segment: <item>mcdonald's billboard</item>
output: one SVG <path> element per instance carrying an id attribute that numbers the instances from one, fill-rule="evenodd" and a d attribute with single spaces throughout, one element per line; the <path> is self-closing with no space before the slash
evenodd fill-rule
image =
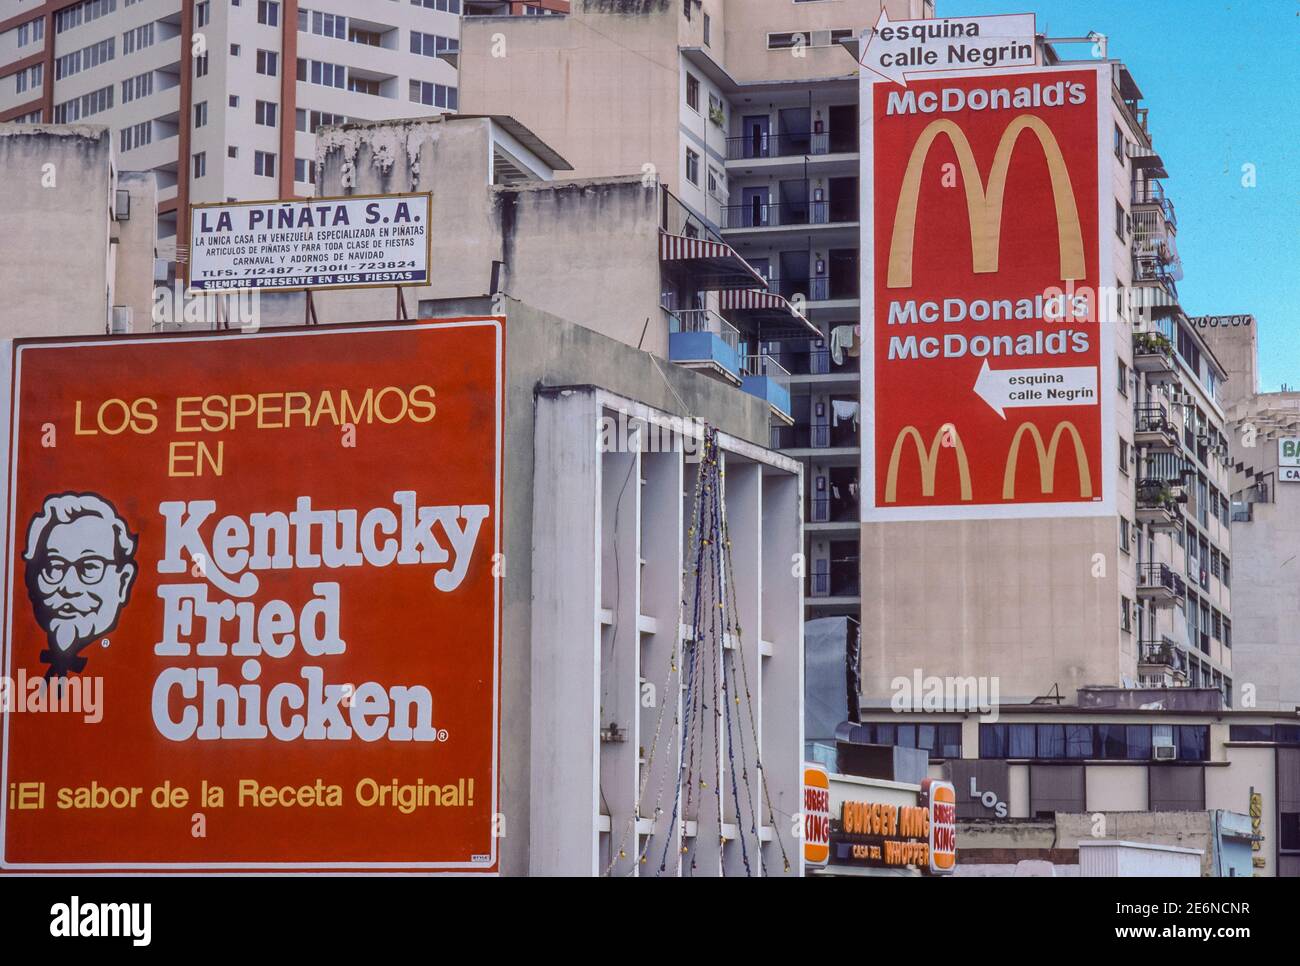
<path id="1" fill-rule="evenodd" d="M 906 86 L 863 73 L 862 170 L 862 276 L 863 516 L 866 521 L 1103 515 L 1115 512 L 1112 475 L 1118 450 L 1113 408 L 1116 368 L 1113 335 L 1098 309 L 1116 284 L 1111 249 L 1115 200 L 1109 65 L 910 75 Z"/>

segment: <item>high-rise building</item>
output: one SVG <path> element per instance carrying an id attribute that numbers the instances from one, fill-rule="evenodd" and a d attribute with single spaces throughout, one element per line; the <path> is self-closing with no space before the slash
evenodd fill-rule
<path id="1" fill-rule="evenodd" d="M 694 0 L 655 4 L 608 4 L 576 0 L 569 15 L 508 21 L 497 17 L 466 17 L 460 65 L 465 112 L 514 115 L 571 161 L 575 177 L 655 176 L 670 190 L 678 233 L 739 255 L 761 279 L 748 289 L 723 290 L 706 279 L 664 277 L 660 301 L 672 360 L 738 384 L 761 375 L 785 387 L 773 412 L 772 443 L 805 465 L 807 616 L 859 615 L 859 373 L 858 108 L 857 65 L 841 44 L 877 21 L 883 7 L 893 20 L 933 16 L 930 0 L 855 0 L 832 4 L 792 4 L 785 0 Z"/>
<path id="2" fill-rule="evenodd" d="M 1294 629 L 1300 625 L 1300 597 L 1295 593 L 1296 579 L 1291 570 L 1300 541 L 1300 392 L 1284 384 L 1279 391 L 1259 391 L 1258 328 L 1251 314 L 1197 316 L 1193 321 L 1229 374 L 1222 391 L 1230 428 L 1229 434 L 1233 479 L 1231 506 L 1234 548 L 1234 664 L 1239 692 L 1247 706 L 1290 711 L 1300 706 L 1300 644 Z"/>
<path id="3" fill-rule="evenodd" d="M 111 127 L 120 168 L 155 172 L 159 184 L 159 255 L 174 259 L 178 224 L 191 203 L 314 195 L 316 128 L 344 120 L 377 120 L 444 113 L 458 109 L 457 61 L 461 0 L 424 0 L 362 5 L 335 0 L 59 0 L 23 4 L 7 3 L 0 24 L 0 121 L 71 123 L 85 120 Z"/>
<path id="4" fill-rule="evenodd" d="M 1071 453 L 1063 434 L 1072 416 L 1057 424 L 1050 448 L 1037 442 L 1038 471 L 1026 474 L 1020 440 L 1031 424 L 1013 416 L 1033 409 L 1008 409 L 996 431 L 1017 437 L 994 452 L 972 452 L 970 468 L 983 472 L 996 460 L 998 487 L 990 505 L 944 519 L 924 508 L 938 472 L 950 482 L 968 470 L 964 452 L 938 449 L 944 426 L 914 419 L 926 444 L 941 431 L 919 474 L 895 428 L 884 442 L 894 448 L 889 476 L 922 495 L 911 517 L 863 523 L 863 694 L 868 703 L 887 704 L 896 675 L 998 679 L 1004 704 L 1052 695 L 1068 701 L 1083 686 L 1215 688 L 1232 703 L 1228 449 L 1220 391 L 1225 372 L 1180 305 L 1175 210 L 1162 185 L 1167 173 L 1155 146 L 1141 92 L 1130 70 L 1112 58 L 1098 80 L 1099 112 L 1085 124 L 1098 167 L 1080 154 L 1088 209 L 1103 250 L 1095 284 L 1101 355 L 1098 389 L 1114 415 L 1114 430 L 1102 424 L 1091 469 L 1078 437 Z M 1048 184 L 988 189 L 1003 210 L 1003 238 L 1018 238 L 1022 263 L 1035 249 L 1057 255 L 1060 221 L 1031 217 Z M 1042 495 L 1067 491 L 1083 502 L 1113 495 L 1113 512 L 1085 504 L 1069 514 L 1012 506 L 1018 481 Z M 1039 42 L 1035 59 L 1041 68 L 1098 67 L 1096 54 L 1071 62 L 1064 57 L 1067 41 Z M 970 125 L 984 117 L 1001 132 L 1010 112 L 949 114 Z M 970 272 L 964 240 L 948 245 L 957 279 Z M 924 205 L 961 206 L 960 190 L 924 195 Z M 922 176 L 938 186 L 942 162 L 962 154 L 954 152 L 926 162 Z M 974 270 L 1016 274 L 1005 240 L 1001 266 Z M 967 428 L 973 416 L 949 409 L 949 426 Z M 1021 151 L 1031 155 L 1036 140 L 1023 137 Z M 984 356 L 995 370 L 1016 365 Z M 914 377 L 911 392 L 934 392 Z M 875 198 L 876 210 L 895 204 L 891 198 Z M 977 77 L 990 89 L 1005 78 Z M 1015 178 L 1034 177 L 1028 162 Z M 988 148 L 976 164 L 990 165 Z"/>

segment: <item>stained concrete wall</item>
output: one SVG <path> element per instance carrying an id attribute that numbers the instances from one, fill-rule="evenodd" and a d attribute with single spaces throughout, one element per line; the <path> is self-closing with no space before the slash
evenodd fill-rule
<path id="1" fill-rule="evenodd" d="M 514 300 L 506 300 L 506 365 L 504 523 L 505 582 L 501 682 L 501 801 L 508 831 L 502 843 L 501 871 L 508 875 L 526 875 L 529 867 L 531 655 L 532 555 L 535 390 L 541 386 L 595 385 L 675 415 L 701 417 L 722 430 L 750 441 L 766 441 L 768 413 L 761 401 L 686 369 L 656 362 L 645 353 L 577 325 L 560 320 Z M 488 300 L 459 300 L 422 305 L 422 314 L 434 318 L 481 314 L 490 308 Z"/>
<path id="2" fill-rule="evenodd" d="M 2 124 L 0 132 L 0 224 L 5 240 L 4 258 L 0 259 L 0 303 L 3 307 L 0 336 L 7 337 L 103 334 L 114 295 L 109 240 L 114 179 L 112 146 L 109 129 L 101 125 L 30 125 Z"/>
<path id="3" fill-rule="evenodd" d="M 522 122 L 573 164 L 575 178 L 642 173 L 647 163 L 667 179 L 676 171 L 679 87 L 678 21 L 682 19 L 680 0 L 576 0 L 570 16 L 466 18 L 462 23 L 460 64 L 461 112 L 469 114 L 510 114 Z"/>
<path id="4" fill-rule="evenodd" d="M 1134 674 L 1134 657 L 1122 654 L 1118 622 L 1119 588 L 1116 568 L 1118 523 L 1115 516 L 1083 519 L 902 522 L 861 525 L 863 705 L 888 703 L 893 677 L 910 676 L 916 667 L 926 676 L 997 676 L 1003 704 L 1031 700 L 1057 685 L 1067 702 L 1077 688 L 1089 683 L 1118 683 L 1122 674 Z M 1108 563 L 1103 576 L 1094 576 L 1094 555 L 1100 553 Z"/>

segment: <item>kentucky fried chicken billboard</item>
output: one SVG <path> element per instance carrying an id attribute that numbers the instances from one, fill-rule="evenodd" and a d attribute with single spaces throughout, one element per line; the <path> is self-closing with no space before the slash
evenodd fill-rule
<path id="1" fill-rule="evenodd" d="M 496 868 L 497 725 L 500 589 L 503 334 L 498 319 L 298 329 L 232 335 L 17 341 L 9 350 L 7 546 L 0 863 L 5 870 L 337 869 L 490 871 Z"/>

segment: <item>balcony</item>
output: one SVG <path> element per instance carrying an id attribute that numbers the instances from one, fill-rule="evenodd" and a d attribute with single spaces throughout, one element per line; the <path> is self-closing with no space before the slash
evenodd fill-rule
<path id="1" fill-rule="evenodd" d="M 1136 496 L 1136 517 L 1138 521 L 1154 530 L 1177 530 L 1181 525 L 1182 513 L 1179 499 L 1167 481 L 1147 479 L 1138 481 Z"/>
<path id="2" fill-rule="evenodd" d="M 1154 180 L 1133 182 L 1132 201 L 1133 206 L 1154 206 L 1158 207 L 1169 227 L 1176 230 L 1177 224 L 1175 209 L 1173 202 L 1167 198 L 1162 183 Z"/>
<path id="3" fill-rule="evenodd" d="M 819 225 L 831 223 L 829 202 L 806 201 L 789 203 L 762 202 L 753 204 L 729 205 L 721 208 L 721 225 L 722 229 L 757 229 L 804 225 Z"/>
<path id="4" fill-rule="evenodd" d="M 727 138 L 727 161 L 733 161 L 787 157 L 818 156 L 830 154 L 832 143 L 830 132 L 813 132 L 776 134 L 755 132 L 749 136 Z"/>
<path id="5" fill-rule="evenodd" d="M 742 384 L 742 360 L 739 350 L 739 331 L 711 309 L 689 309 L 669 312 L 669 360 L 686 368 L 698 369 L 735 385 Z"/>
<path id="6" fill-rule="evenodd" d="M 1185 677 L 1187 672 L 1187 657 L 1185 651 L 1170 637 L 1164 636 L 1159 640 L 1143 640 L 1139 642 L 1138 665 L 1159 671 L 1164 670 L 1169 671 L 1178 676 Z"/>
<path id="7" fill-rule="evenodd" d="M 791 412 L 790 373 L 768 354 L 745 356 L 741 363 L 741 386 L 742 390 L 767 402 L 774 417 L 788 425 L 793 423 Z"/>
<path id="8" fill-rule="evenodd" d="M 1163 178 L 1168 176 L 1162 158 L 1152 147 L 1138 143 L 1130 143 L 1127 152 L 1131 163 L 1134 168 L 1146 171 L 1148 178 Z"/>
<path id="9" fill-rule="evenodd" d="M 788 300 L 801 296 L 810 302 L 850 301 L 859 299 L 859 278 L 855 272 L 838 275 L 790 277 L 772 279 L 769 283 L 770 290 L 779 294 Z"/>
<path id="10" fill-rule="evenodd" d="M 767 280 L 757 272 L 711 228 L 670 192 L 660 188 L 660 259 L 662 272 L 684 291 L 766 288 Z"/>
<path id="11" fill-rule="evenodd" d="M 1162 332 L 1135 332 L 1133 338 L 1133 366 L 1134 370 L 1145 374 L 1149 382 L 1164 382 L 1173 381 L 1177 375 L 1172 343 Z"/>
<path id="12" fill-rule="evenodd" d="M 1135 430 L 1134 441 L 1137 446 L 1143 447 L 1153 453 L 1172 453 L 1178 450 L 1178 438 L 1176 430 L 1163 405 L 1151 405 L 1135 407 Z"/>
<path id="13" fill-rule="evenodd" d="M 1140 600 L 1146 601 L 1156 607 L 1169 607 L 1185 599 L 1186 588 L 1182 578 L 1165 563 L 1146 563 L 1139 566 L 1137 584 L 1137 595 Z"/>
<path id="14" fill-rule="evenodd" d="M 835 557 L 828 560 L 824 559 L 814 560 L 809 577 L 808 597 L 813 598 L 857 598 L 860 593 L 860 572 L 858 557 Z"/>

